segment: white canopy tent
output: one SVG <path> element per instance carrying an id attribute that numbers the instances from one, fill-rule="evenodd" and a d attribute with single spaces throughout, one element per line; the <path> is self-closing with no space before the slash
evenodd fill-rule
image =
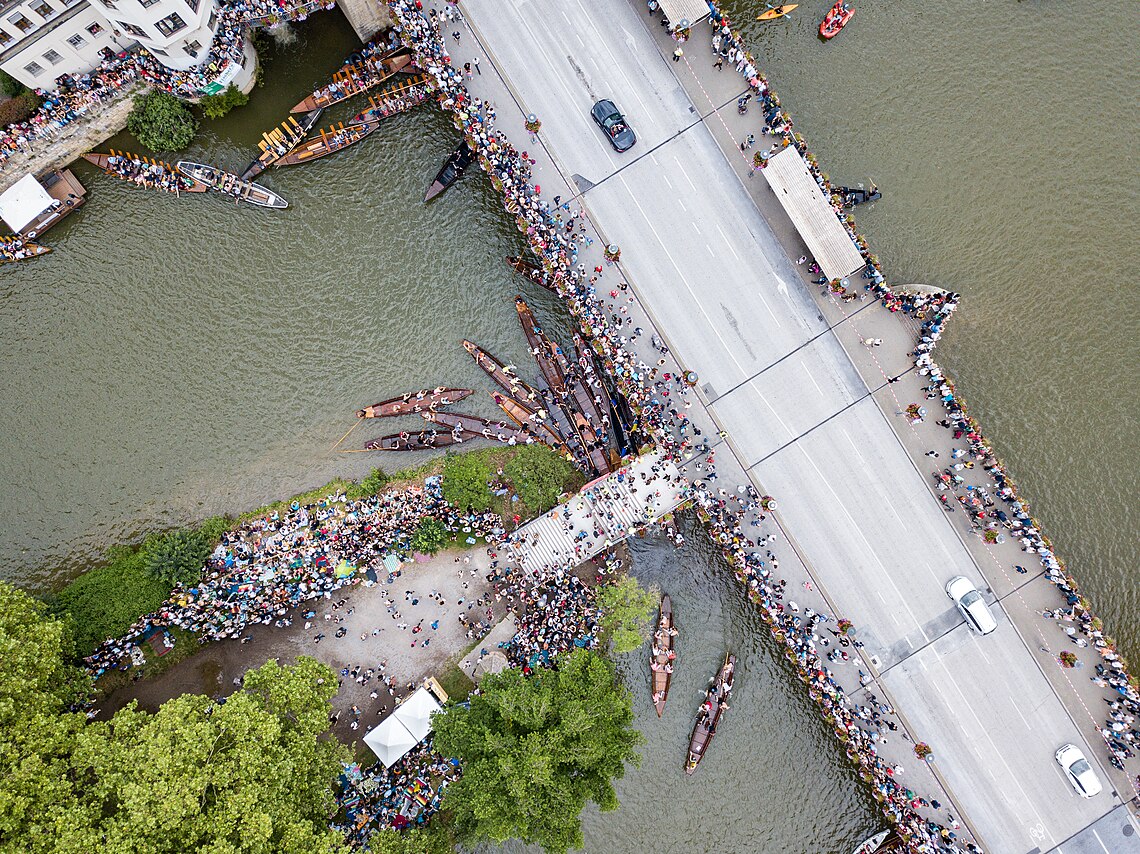
<path id="1" fill-rule="evenodd" d="M 441 710 L 441 706 L 427 689 L 420 688 L 397 707 L 395 711 L 364 737 L 364 742 L 388 768 L 411 750 L 432 731 L 430 716 Z"/>
<path id="2" fill-rule="evenodd" d="M 710 14 L 710 8 L 707 0 L 659 0 L 660 10 L 667 19 L 672 27 L 681 26 L 684 21 L 690 26 L 699 22 Z"/>
<path id="3" fill-rule="evenodd" d="M 840 279 L 862 268 L 865 263 L 853 241 L 831 206 L 830 201 L 809 171 L 808 167 L 795 147 L 789 146 L 771 157 L 762 172 L 818 265 L 828 279 Z"/>
<path id="4" fill-rule="evenodd" d="M 0 216 L 14 234 L 18 234 L 42 213 L 50 208 L 54 201 L 33 174 L 27 174 L 0 195 Z"/>

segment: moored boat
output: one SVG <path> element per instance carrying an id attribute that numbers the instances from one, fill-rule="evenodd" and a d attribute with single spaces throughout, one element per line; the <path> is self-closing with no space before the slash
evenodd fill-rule
<path id="1" fill-rule="evenodd" d="M 469 340 L 464 339 L 462 343 L 465 350 L 470 354 L 477 364 L 493 381 L 518 401 L 541 401 L 541 395 L 534 389 L 516 375 L 513 369 L 503 365 L 498 359 Z"/>
<path id="2" fill-rule="evenodd" d="M 462 435 L 457 436 L 452 433 L 431 429 L 418 432 L 410 432 L 406 431 L 396 434 L 387 435 L 370 441 L 365 444 L 365 450 L 407 451 L 424 450 L 449 446 L 463 442 L 467 437 Z"/>
<path id="3" fill-rule="evenodd" d="M 851 854 L 887 854 L 887 852 L 902 851 L 905 847 L 904 841 L 892 828 L 875 834 L 859 845 Z"/>
<path id="4" fill-rule="evenodd" d="M 767 21 L 776 20 L 785 16 L 793 10 L 798 7 L 798 4 L 785 4 L 780 6 L 771 7 L 757 16 L 757 20 L 762 21 Z"/>
<path id="5" fill-rule="evenodd" d="M 378 418 L 409 414 L 417 414 L 435 407 L 449 405 L 464 399 L 474 393 L 471 389 L 439 387 L 432 390 L 425 389 L 415 392 L 411 392 L 372 405 L 356 411 L 357 418 Z"/>
<path id="6" fill-rule="evenodd" d="M 344 67 L 334 74 L 332 82 L 324 87 L 316 90 L 308 97 L 293 107 L 290 112 L 295 113 L 304 112 L 327 107 L 374 88 L 400 70 L 411 66 L 413 58 L 409 49 L 401 47 L 391 51 Z"/>
<path id="7" fill-rule="evenodd" d="M 518 256 L 506 256 L 505 262 L 513 269 L 533 282 L 553 292 L 558 293 L 551 279 L 540 266 Z"/>
<path id="8" fill-rule="evenodd" d="M 324 109 L 316 109 L 305 114 L 300 121 L 290 116 L 280 126 L 264 134 L 262 139 L 258 144 L 260 153 L 239 177 L 243 180 L 249 180 L 262 172 L 279 159 L 290 153 L 303 141 L 322 113 Z"/>
<path id="9" fill-rule="evenodd" d="M 25 260 L 49 253 L 51 248 L 35 243 L 26 241 L 16 236 L 0 237 L 0 263 L 4 263 Z"/>
<path id="10" fill-rule="evenodd" d="M 691 735 L 687 759 L 684 768 L 686 775 L 691 775 L 705 756 L 709 745 L 713 740 L 723 714 L 728 708 L 727 700 L 733 685 L 736 659 L 734 655 L 728 654 L 714 682 L 707 690 Z"/>
<path id="11" fill-rule="evenodd" d="M 455 183 L 474 159 L 474 153 L 465 138 L 458 148 L 448 157 L 425 194 L 424 201 L 427 202 L 441 194 Z"/>
<path id="12" fill-rule="evenodd" d="M 375 131 L 380 124 L 376 121 L 345 126 L 342 122 L 339 127 L 334 126 L 327 129 L 321 129 L 318 136 L 305 141 L 299 145 L 290 153 L 276 160 L 274 165 L 278 167 L 282 166 L 303 164 L 336 152 L 359 142 Z"/>
<path id="13" fill-rule="evenodd" d="M 390 84 L 375 95 L 369 97 L 369 107 L 355 115 L 350 121 L 351 124 L 377 120 L 401 113 L 411 109 L 428 99 L 435 88 L 434 80 L 426 74 L 420 73 L 405 80 L 400 80 Z"/>
<path id="14" fill-rule="evenodd" d="M 517 428 L 504 422 L 491 422 L 478 416 L 462 413 L 423 412 L 421 417 L 429 421 L 451 427 L 453 433 L 460 431 L 501 443 L 514 445 L 523 444 L 531 444 L 540 440 L 525 428 Z"/>
<path id="15" fill-rule="evenodd" d="M 820 36 L 825 39 L 832 39 L 844 27 L 855 13 L 855 9 L 843 0 L 839 0 L 831 8 L 821 23 L 819 29 Z"/>
<path id="16" fill-rule="evenodd" d="M 662 716 L 666 703 L 671 682 L 675 657 L 674 644 L 677 633 L 674 623 L 670 595 L 664 594 L 660 603 L 658 623 L 653 635 L 650 660 L 652 698 L 658 717 Z"/>
<path id="17" fill-rule="evenodd" d="M 869 188 L 857 187 L 853 188 L 843 187 L 833 187 L 832 192 L 840 197 L 841 203 L 844 207 L 853 207 L 859 204 L 875 201 L 882 198 L 882 194 L 872 181 Z"/>
<path id="18" fill-rule="evenodd" d="M 208 188 L 206 184 L 178 172 L 175 167 L 167 163 L 146 158 L 127 152 L 119 152 L 112 149 L 109 153 L 87 153 L 83 155 L 84 159 L 101 169 L 107 174 L 146 188 L 178 194 L 183 192 L 192 193 L 205 192 Z"/>
<path id="19" fill-rule="evenodd" d="M 238 200 L 245 201 L 256 206 L 277 209 L 284 209 L 289 205 L 282 197 L 258 184 L 241 180 L 238 176 L 212 166 L 186 161 L 178 161 L 177 166 L 178 171 L 191 178 L 206 184 L 209 188 Z"/>
<path id="20" fill-rule="evenodd" d="M 540 405 L 536 408 L 525 405 L 511 397 L 496 391 L 491 391 L 492 398 L 505 414 L 521 428 L 527 429 L 549 444 L 556 444 L 560 447 L 564 445 L 564 439 L 548 421 L 549 415 Z"/>

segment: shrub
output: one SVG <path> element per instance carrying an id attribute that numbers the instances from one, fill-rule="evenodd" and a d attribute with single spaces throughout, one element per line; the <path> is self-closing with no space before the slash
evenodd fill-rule
<path id="1" fill-rule="evenodd" d="M 190 110 L 182 101 L 167 93 L 152 91 L 135 97 L 134 106 L 127 120 L 127 127 L 143 146 L 154 151 L 176 151 L 186 148 L 194 138 L 199 124 Z"/>
<path id="2" fill-rule="evenodd" d="M 411 541 L 412 548 L 417 552 L 429 554 L 434 554 L 444 548 L 448 540 L 449 532 L 443 523 L 434 517 L 424 517 L 413 534 Z"/>
<path id="3" fill-rule="evenodd" d="M 387 474 L 380 467 L 375 467 L 358 484 L 354 484 L 345 492 L 348 497 L 355 500 L 371 496 L 380 492 L 389 481 Z"/>
<path id="4" fill-rule="evenodd" d="M 204 96 L 199 101 L 199 105 L 208 119 L 220 119 L 234 108 L 246 105 L 250 98 L 231 83 L 224 92 L 213 95 Z"/>
<path id="5" fill-rule="evenodd" d="M 154 576 L 172 587 L 177 584 L 188 586 L 196 582 L 200 577 L 203 565 L 213 548 L 211 540 L 203 530 L 181 529 L 147 538 L 141 549 L 146 570 Z"/>
<path id="6" fill-rule="evenodd" d="M 0 69 L 0 94 L 9 98 L 13 98 L 25 92 L 29 91 L 26 86 L 4 71 Z"/>
<path id="7" fill-rule="evenodd" d="M 463 510 L 470 507 L 477 511 L 490 509 L 492 496 L 488 483 L 493 473 L 488 463 L 477 454 L 450 454 L 445 458 L 442 476 L 442 490 L 444 499 Z"/>
<path id="8" fill-rule="evenodd" d="M 533 511 L 544 512 L 555 506 L 567 483 L 573 479 L 576 471 L 572 465 L 555 451 L 544 445 L 537 444 L 519 448 L 515 456 L 505 464 L 504 473 L 509 478 L 521 500 Z"/>
<path id="9" fill-rule="evenodd" d="M 0 127 L 24 121 L 34 114 L 41 104 L 41 98 L 29 90 L 24 92 L 0 104 Z"/>
<path id="10" fill-rule="evenodd" d="M 603 633 L 610 641 L 614 653 L 623 654 L 637 650 L 650 637 L 653 611 L 661 602 L 661 593 L 656 587 L 642 588 L 634 576 L 624 576 L 614 583 L 599 587 L 597 593 L 599 619 Z"/>

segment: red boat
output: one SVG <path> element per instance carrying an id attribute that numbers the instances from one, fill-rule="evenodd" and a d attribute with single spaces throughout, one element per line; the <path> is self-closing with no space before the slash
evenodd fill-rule
<path id="1" fill-rule="evenodd" d="M 855 9 L 846 2 L 840 0 L 831 9 L 824 18 L 819 29 L 820 36 L 825 39 L 830 39 L 838 34 L 855 13 Z"/>

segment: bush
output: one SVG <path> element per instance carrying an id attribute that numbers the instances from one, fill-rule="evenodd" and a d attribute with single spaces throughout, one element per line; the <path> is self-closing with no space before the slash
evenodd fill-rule
<path id="1" fill-rule="evenodd" d="M 213 548 L 211 540 L 203 530 L 181 529 L 164 534 L 149 537 L 144 543 L 141 550 L 146 570 L 155 577 L 172 587 L 179 584 L 185 586 L 193 585 L 200 578 L 203 565 Z"/>
<path id="2" fill-rule="evenodd" d="M 198 123 L 190 109 L 181 101 L 168 93 L 152 91 L 135 97 L 134 106 L 127 120 L 127 127 L 143 146 L 157 152 L 182 150 L 191 143 L 198 129 Z"/>
<path id="3" fill-rule="evenodd" d="M 648 589 L 642 588 L 634 576 L 624 576 L 615 582 L 598 588 L 597 597 L 599 620 L 603 634 L 610 641 L 614 654 L 624 654 L 638 649 L 650 636 L 654 610 L 661 602 L 661 593 L 655 586 Z"/>
<path id="4" fill-rule="evenodd" d="M 449 532 L 443 523 L 434 517 L 424 517 L 413 534 L 411 541 L 412 548 L 417 552 L 429 554 L 434 554 L 442 549 L 447 544 Z"/>
<path id="5" fill-rule="evenodd" d="M 224 92 L 218 94 L 204 96 L 199 101 L 199 105 L 208 119 L 218 119 L 223 117 L 234 108 L 246 105 L 250 98 L 231 83 Z"/>
<path id="6" fill-rule="evenodd" d="M 34 114 L 41 104 L 41 99 L 34 92 L 26 91 L 0 104 L 0 127 L 24 121 Z"/>
<path id="7" fill-rule="evenodd" d="M 555 506 L 560 495 L 575 475 L 576 469 L 558 453 L 544 445 L 537 444 L 519 448 L 518 453 L 504 465 L 504 472 L 514 486 L 519 497 L 530 510 L 541 513 Z"/>
<path id="8" fill-rule="evenodd" d="M 477 454 L 448 454 L 445 459 L 442 476 L 442 491 L 445 499 L 462 510 L 469 508 L 479 511 L 488 510 L 491 505 L 492 493 L 488 484 L 493 474 L 489 464 Z"/>
<path id="9" fill-rule="evenodd" d="M 345 493 L 351 499 L 356 500 L 371 496 L 379 493 L 389 481 L 387 474 L 380 467 L 375 467 L 357 484 L 353 484 Z"/>
<path id="10" fill-rule="evenodd" d="M 27 87 L 6 72 L 0 69 L 0 94 L 6 97 L 13 98 L 28 91 Z"/>

